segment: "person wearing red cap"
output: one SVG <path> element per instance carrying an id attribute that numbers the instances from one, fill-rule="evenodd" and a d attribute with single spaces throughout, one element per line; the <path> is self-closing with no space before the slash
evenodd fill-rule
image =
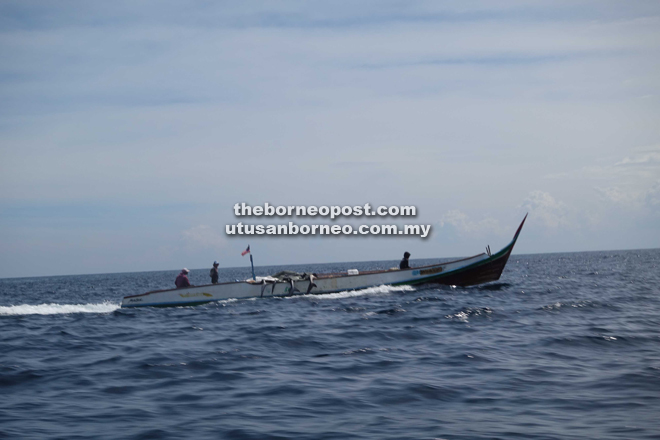
<path id="1" fill-rule="evenodd" d="M 177 277 L 175 281 L 175 284 L 177 288 L 189 287 L 191 284 L 187 276 L 188 272 L 190 271 L 186 268 L 185 267 Z"/>

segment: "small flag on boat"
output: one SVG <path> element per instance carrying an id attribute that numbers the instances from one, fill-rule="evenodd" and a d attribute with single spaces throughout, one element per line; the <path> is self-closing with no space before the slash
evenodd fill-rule
<path id="1" fill-rule="evenodd" d="M 247 254 L 250 253 L 250 246 L 248 245 L 247 249 L 240 254 L 243 256 Z"/>

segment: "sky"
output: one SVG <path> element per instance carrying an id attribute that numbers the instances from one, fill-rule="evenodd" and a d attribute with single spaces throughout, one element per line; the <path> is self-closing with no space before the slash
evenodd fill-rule
<path id="1" fill-rule="evenodd" d="M 214 259 L 224 268 L 250 264 L 240 253 L 250 244 L 256 266 L 400 259 L 406 249 L 415 258 L 464 257 L 507 245 L 525 214 L 530 213 L 514 254 L 660 248 L 660 3 L 656 1 L 290 1 L 115 1 L 111 2 L 4 0 L 0 10 L 0 277 L 126 272 L 210 267 Z M 335 224 L 432 224 L 431 237 L 253 237 L 225 235 L 225 225 L 238 223 L 232 206 L 242 202 L 252 205 L 414 205 L 419 213 L 415 219 L 339 220 Z M 252 219 L 251 223 L 324 223 L 317 219 Z"/>

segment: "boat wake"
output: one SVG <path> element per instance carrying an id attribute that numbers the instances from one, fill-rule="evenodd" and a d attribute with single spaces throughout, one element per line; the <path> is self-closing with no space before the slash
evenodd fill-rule
<path id="1" fill-rule="evenodd" d="M 70 314 L 75 313 L 109 313 L 119 309 L 121 305 L 107 301 L 99 304 L 52 304 L 26 305 L 0 306 L 0 316 L 40 315 Z"/>
<path id="2" fill-rule="evenodd" d="M 380 294 L 396 292 L 400 292 L 415 291 L 413 287 L 408 285 L 398 286 L 381 285 L 353 291 L 344 291 L 335 293 L 323 294 L 316 294 L 298 295 L 287 297 L 287 299 L 305 297 L 303 298 L 326 299 L 338 299 L 368 295 L 375 294 Z"/>

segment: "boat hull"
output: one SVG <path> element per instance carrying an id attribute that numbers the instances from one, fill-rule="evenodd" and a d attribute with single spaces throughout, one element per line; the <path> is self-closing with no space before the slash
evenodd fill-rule
<path id="1" fill-rule="evenodd" d="M 516 242 L 526 218 L 526 216 L 517 231 L 512 242 L 496 254 L 488 255 L 484 253 L 463 259 L 421 267 L 400 270 L 394 269 L 390 270 L 372 271 L 351 275 L 346 273 L 321 275 L 313 280 L 314 285 L 310 290 L 310 280 L 295 281 L 259 282 L 247 281 L 224 283 L 148 292 L 143 294 L 124 297 L 121 307 L 156 307 L 196 305 L 235 298 L 272 297 L 290 296 L 308 293 L 321 294 L 363 289 L 380 285 L 415 285 L 431 283 L 446 285 L 469 286 L 481 284 L 499 279 Z"/>

